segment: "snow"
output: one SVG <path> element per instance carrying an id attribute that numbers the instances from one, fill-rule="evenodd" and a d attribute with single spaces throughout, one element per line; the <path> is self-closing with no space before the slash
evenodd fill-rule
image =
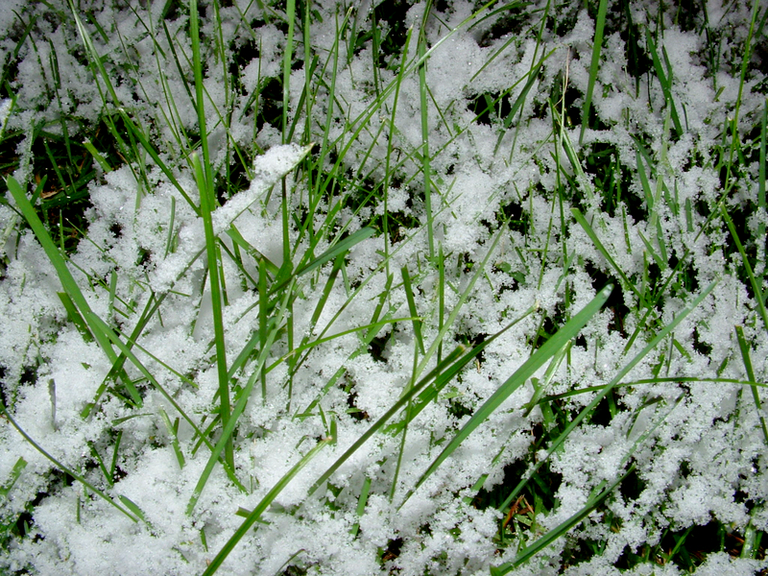
<path id="1" fill-rule="evenodd" d="M 280 9 L 240 0 L 227 7 L 200 0 L 208 142 L 217 183 L 236 165 L 249 183 L 218 193 L 212 228 L 221 241 L 226 358 L 229 366 L 259 330 L 258 254 L 279 268 L 284 258 L 281 183 L 287 192 L 292 291 L 264 362 L 266 397 L 258 376 L 233 438 L 236 485 L 218 462 L 191 514 L 186 509 L 221 429 L 211 293 L 198 186 L 189 155 L 202 156 L 194 101 L 187 17 L 182 6 L 161 24 L 163 2 L 83 2 L 84 20 L 125 111 L 142 128 L 174 179 L 147 154 L 132 164 L 118 154 L 87 183 L 86 236 L 67 262 L 91 309 L 125 341 L 140 326 L 132 351 L 157 385 L 129 360 L 120 379 L 107 378 L 113 366 L 99 345 L 83 337 L 63 306 L 57 273 L 7 193 L 0 203 L 0 396 L 6 409 L 0 430 L 0 527 L 28 523 L 25 536 L 0 531 L 0 572 L 47 574 L 200 574 L 241 525 L 238 509 L 252 510 L 321 439 L 334 438 L 288 483 L 224 562 L 221 574 L 486 574 L 580 511 L 593 494 L 634 464 L 637 479 L 513 574 L 681 574 L 678 565 L 643 563 L 618 572 L 621 555 L 658 545 L 663 534 L 715 522 L 735 532 L 768 530 L 766 441 L 748 378 L 734 327 L 743 327 L 760 395 L 768 372 L 768 334 L 729 231 L 718 217 L 720 201 L 730 212 L 758 274 L 765 268 L 758 234 L 767 214 L 757 207 L 759 123 L 766 102 L 757 67 L 740 84 L 741 54 L 752 4 L 707 2 L 707 21 L 688 31 L 652 2 L 632 3 L 632 18 L 640 31 L 650 30 L 671 85 L 684 133 L 665 128 L 669 107 L 656 72 L 631 77 L 624 30 L 610 13 L 593 100 L 596 122 L 582 134 L 577 122 L 589 80 L 595 20 L 577 1 L 553 7 L 543 0 L 466 23 L 475 5 L 464 0 L 439 3 L 426 18 L 425 41 L 433 50 L 425 65 L 432 214 L 425 207 L 421 89 L 417 68 L 398 79 L 399 54 L 380 54 L 378 70 L 369 33 L 375 4 L 381 40 L 394 28 L 374 1 L 349 12 L 334 0 L 312 3 L 309 54 L 318 58 L 307 93 L 302 22 L 295 37 L 287 116 L 297 123 L 290 143 L 269 116 L 280 116 L 283 96 L 266 90 L 282 73 L 287 28 Z M 31 23 L 0 105 L 0 128 L 16 179 L 30 192 L 42 172 L 40 142 L 98 140 L 109 129 L 98 121 L 115 108 L 103 102 L 66 2 L 26 3 L 16 0 L 0 16 L 0 52 L 7 67 L 26 26 Z M 611 395 L 616 415 L 602 403 L 548 459 L 546 478 L 553 481 L 551 506 L 524 489 L 536 512 L 534 524 L 498 540 L 507 511 L 478 505 L 477 482 L 503 500 L 530 466 L 546 455 L 554 417 L 575 418 L 597 392 L 569 396 L 525 410 L 539 385 L 547 396 L 605 385 L 714 280 L 718 285 L 663 342 L 638 363 Z M 545 336 L 582 309 L 608 281 L 617 283 L 615 298 L 589 321 L 558 366 L 544 366 L 519 388 L 405 501 L 405 496 L 475 411 L 530 357 Z M 310 496 L 315 481 L 439 362 L 433 342 L 442 336 L 442 359 L 460 343 L 469 348 L 499 332 L 533 305 L 537 310 L 495 340 L 429 401 L 401 435 L 391 431 L 403 413 L 396 414 Z M 380 226 L 386 188 L 390 229 L 360 242 L 338 260 L 297 275 L 298 268 L 363 226 Z M 733 576 L 766 569 L 766 562 L 709 549 L 697 573 Z M 723 197 L 723 127 L 738 111 L 741 151 L 728 196 Z M 596 163 L 609 159 L 622 169 L 614 174 L 622 199 L 613 211 L 604 206 Z M 62 471 L 13 428 L 10 418 L 50 456 L 143 520 L 135 521 Z M 229 381 L 232 404 L 237 403 L 266 343 L 258 342 Z M 401 18 L 413 31 L 408 58 L 412 64 L 427 4 L 409 1 Z M 583 541 L 606 542 L 603 552 L 564 566 L 566 555 Z M 419 346 L 401 270 L 408 267 L 424 349 Z M 633 291 L 570 212 L 578 207 Z M 562 127 L 582 166 L 566 157 L 552 109 L 569 113 Z M 428 224 L 444 257 L 442 287 L 426 241 Z M 533 66 L 542 68 L 512 118 L 498 117 L 521 96 Z M 653 192 L 662 191 L 651 210 L 638 174 L 638 157 Z M 712 69 L 704 27 L 717 39 L 721 64 Z M 121 386 L 128 377 L 141 394 L 141 406 L 132 406 Z M 476 104 L 507 94 L 481 123 Z M 271 323 L 284 303 L 278 289 L 266 305 Z M 93 160 L 73 144 L 83 169 Z M 27 462 L 11 489 L 11 469 Z M 369 334 L 368 323 L 391 322 Z M 194 428 L 211 431 L 202 443 Z M 171 394 L 182 415 L 156 386 Z M 656 266 L 663 248 L 669 262 Z"/>

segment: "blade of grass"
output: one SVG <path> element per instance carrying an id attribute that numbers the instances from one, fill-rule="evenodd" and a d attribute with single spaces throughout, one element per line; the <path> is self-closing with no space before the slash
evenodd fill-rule
<path id="1" fill-rule="evenodd" d="M 721 203 L 720 208 L 721 215 L 727 226 L 736 245 L 744 266 L 758 306 L 758 312 L 767 331 L 768 329 L 768 313 L 763 295 L 762 288 L 758 283 L 751 266 L 732 219 L 725 205 Z"/>
<path id="2" fill-rule="evenodd" d="M 418 67 L 421 123 L 422 133 L 422 144 L 421 148 L 422 168 L 424 183 L 424 196 L 429 253 L 429 261 L 434 261 L 435 256 L 432 207 L 431 202 L 431 174 L 429 144 L 429 136 L 430 132 L 427 97 L 426 70 L 427 63 L 424 57 L 426 53 L 426 34 L 427 22 L 430 17 L 432 1 L 427 0 L 418 37 L 417 49 L 418 55 L 422 62 Z"/>
<path id="3" fill-rule="evenodd" d="M 259 308 L 259 317 L 258 334 L 259 342 L 264 343 L 267 338 L 267 323 L 269 311 L 269 307 L 267 289 L 267 271 L 265 258 L 261 258 L 258 262 L 259 267 L 258 290 L 259 298 L 258 302 Z M 266 373 L 262 369 L 261 379 L 262 401 L 266 406 L 267 395 Z"/>
<path id="4" fill-rule="evenodd" d="M 435 400 L 449 382 L 449 378 L 438 377 L 433 385 L 426 387 L 413 401 L 407 418 L 393 423 L 384 430 L 385 433 L 397 434 L 405 426 L 408 421 L 412 420 L 431 402 Z M 538 310 L 537 306 L 533 306 L 509 324 L 500 332 L 493 336 L 493 339 L 497 338 L 500 334 L 508 330 Z M 481 347 L 477 353 L 479 353 L 483 349 Z"/>
<path id="5" fill-rule="evenodd" d="M 422 355 L 426 354 L 424 349 L 421 327 L 422 321 L 418 314 L 416 307 L 411 280 L 407 267 L 404 265 L 401 270 L 406 297 L 411 317 L 414 318 L 413 323 L 414 332 L 419 349 Z"/>
<path id="6" fill-rule="evenodd" d="M 312 458 L 333 440 L 329 438 L 320 441 L 285 474 L 250 513 L 240 526 L 221 549 L 207 567 L 202 576 L 211 576 L 216 572 L 227 557 L 243 537 L 267 509 L 279 494 Z"/>
<path id="7" fill-rule="evenodd" d="M 282 280 L 269 289 L 268 295 L 271 295 L 281 290 L 290 282 L 302 275 L 313 271 L 332 259 L 349 250 L 358 243 L 374 235 L 376 231 L 372 228 L 362 228 L 344 239 L 335 244 L 318 257 L 306 264 L 297 268 L 292 275 Z"/>
<path id="8" fill-rule="evenodd" d="M 617 387 L 623 378 L 681 322 L 687 317 L 690 313 L 714 288 L 718 281 L 713 282 L 690 303 L 683 308 L 672 321 L 659 331 L 657 335 L 629 362 L 618 373 L 596 396 L 588 406 L 583 409 L 579 414 L 565 429 L 551 445 L 544 458 L 540 458 L 510 494 L 499 508 L 502 510 L 507 508 L 519 494 L 531 478 L 549 457 L 556 450 L 562 445 L 575 427 L 579 425 L 590 412 L 594 410 L 601 400 Z"/>
<path id="9" fill-rule="evenodd" d="M 71 470 L 56 459 L 51 455 L 21 428 L 6 408 L 3 402 L 0 402 L 0 412 L 21 435 L 21 436 L 41 454 L 50 461 L 60 470 L 73 478 L 111 505 L 117 509 L 134 522 L 139 521 L 136 517 L 84 478 Z"/>
<path id="10" fill-rule="evenodd" d="M 109 339 L 103 331 L 88 320 L 91 309 L 81 290 L 68 268 L 64 258 L 49 235 L 20 185 L 12 176 L 8 176 L 6 180 L 7 185 L 18 207 L 29 224 L 43 248 L 49 260 L 53 266 L 66 293 L 84 318 L 92 335 L 112 363 L 116 362 L 118 358 L 111 345 Z M 122 379 L 128 387 L 130 379 L 126 377 Z"/>
<path id="11" fill-rule="evenodd" d="M 753 398 L 766 444 L 768 446 L 768 429 L 766 426 L 765 418 L 762 414 L 761 403 L 756 384 L 756 380 L 750 356 L 750 347 L 744 335 L 742 326 L 736 326 L 735 329 L 746 373 L 750 381 Z"/>
<path id="12" fill-rule="evenodd" d="M 200 49 L 199 20 L 197 0 L 190 0 L 189 5 L 190 18 L 189 22 L 192 53 L 192 64 L 194 76 L 195 92 L 195 102 L 203 156 L 204 177 L 202 181 L 206 184 L 205 190 L 200 187 L 201 203 L 204 194 L 210 194 L 211 201 L 213 196 L 213 176 L 209 151 L 205 106 L 203 94 L 204 90 L 202 63 Z M 196 172 L 200 164 L 195 164 L 196 159 L 193 155 L 192 161 Z M 208 213 L 214 209 L 214 204 L 210 203 L 208 209 Z M 198 175 L 198 188 L 200 185 L 200 179 Z M 205 211 L 201 204 L 201 212 Z M 209 260 L 209 264 L 215 261 Z"/>
<path id="13" fill-rule="evenodd" d="M 668 67 L 668 75 L 664 70 L 652 35 L 650 29 L 646 29 L 646 40 L 652 59 L 655 71 L 663 92 L 675 130 L 678 139 L 684 134 L 671 89 L 672 85 L 672 70 Z"/>
<path id="14" fill-rule="evenodd" d="M 474 359 L 492 342 L 517 323 L 521 317 L 506 326 L 498 332 L 473 348 L 462 356 L 466 349 L 462 345 L 458 346 L 432 370 L 402 395 L 395 404 L 360 436 L 354 444 L 331 465 L 327 471 L 315 482 L 310 490 L 309 495 L 313 494 L 343 463 L 373 435 L 383 429 L 384 424 L 403 407 L 409 404 L 416 394 L 424 391 L 424 397 L 420 396 L 418 402 L 412 406 L 411 413 L 414 416 L 430 401 L 436 397 L 438 392 L 451 380 L 470 362 Z M 434 379 L 434 393 L 428 386 Z M 533 311 L 529 309 L 522 317 L 529 315 Z M 397 427 L 391 429 L 397 432 Z"/>
<path id="15" fill-rule="evenodd" d="M 600 0 L 597 17 L 595 25 L 595 32 L 587 91 L 583 107 L 581 127 L 579 142 L 580 146 L 583 142 L 585 131 L 589 125 L 589 114 L 600 62 L 600 57 L 602 46 L 607 10 L 607 0 Z"/>
<path id="16" fill-rule="evenodd" d="M 282 143 L 286 145 L 289 125 L 288 114 L 290 107 L 290 78 L 292 70 L 293 47 L 294 37 L 296 4 L 295 0 L 286 0 L 286 18 L 288 26 L 285 45 L 283 53 L 283 71 L 282 94 L 283 99 L 282 116 Z"/>
<path id="17" fill-rule="evenodd" d="M 618 487 L 620 483 L 634 471 L 635 467 L 633 464 L 624 474 L 596 495 L 589 499 L 582 509 L 549 532 L 521 551 L 512 562 L 496 567 L 490 567 L 491 576 L 501 576 L 508 573 L 516 567 L 522 565 L 540 551 L 562 536 L 588 516 Z"/>
<path id="18" fill-rule="evenodd" d="M 597 249 L 621 278 L 625 286 L 631 289 L 642 303 L 642 295 L 618 265 L 604 246 L 591 226 L 579 209 L 574 207 L 571 210 L 576 220 L 582 227 L 594 244 Z"/>
<path id="19" fill-rule="evenodd" d="M 179 421 L 177 417 L 173 424 L 163 408 L 160 409 L 160 414 L 170 438 L 173 449 L 179 464 L 180 469 L 183 469 L 185 464 L 185 458 L 181 449 L 178 437 L 178 425 Z"/>
<path id="20" fill-rule="evenodd" d="M 293 291 L 290 287 L 285 293 L 271 329 L 266 339 L 262 344 L 259 356 L 254 370 L 235 404 L 227 424 L 223 426 L 220 436 L 198 481 L 191 496 L 186 509 L 186 514 L 191 515 L 222 451 L 231 438 L 235 428 L 237 421 L 244 410 L 251 395 L 255 383 L 260 377 L 270 351 L 287 311 L 289 297 Z"/>
<path id="21" fill-rule="evenodd" d="M 578 334 L 584 326 L 600 309 L 605 303 L 613 289 L 613 285 L 608 285 L 599 292 L 590 303 L 574 316 L 554 335 L 541 346 L 510 378 L 506 380 L 488 400 L 478 409 L 422 475 L 411 490 L 406 495 L 400 507 L 407 501 L 410 497 L 462 443 L 479 425 L 483 422 L 518 388 L 542 366 L 545 362 L 549 360 L 574 337 Z"/>
<path id="22" fill-rule="evenodd" d="M 229 389 L 229 380 L 227 372 L 225 335 L 223 320 L 221 285 L 219 278 L 219 260 L 212 220 L 213 198 L 212 182 L 208 180 L 208 176 L 201 165 L 199 157 L 193 153 L 192 159 L 200 195 L 200 211 L 204 227 L 213 318 L 215 338 L 217 372 L 219 385 L 218 394 L 220 404 L 219 409 L 222 425 L 226 427 L 229 420 L 231 411 Z M 234 458 L 233 447 L 231 441 L 225 446 L 225 459 L 229 466 L 234 469 Z M 196 0 L 191 0 L 194 5 Z"/>
<path id="23" fill-rule="evenodd" d="M 192 209 L 199 215 L 199 209 L 178 181 L 173 172 L 163 160 L 145 135 L 131 119 L 122 107 L 109 75 L 105 68 L 101 57 L 96 50 L 93 40 L 79 17 L 79 12 L 72 0 L 68 0 L 71 12 L 75 21 L 78 32 L 85 47 L 89 60 L 96 70 L 95 80 L 101 93 L 101 86 L 98 81 L 99 76 L 106 86 L 118 114 L 124 122 L 130 138 L 135 138 L 160 168 L 164 174 L 189 204 Z M 111 130 L 116 139 L 122 140 L 118 129 L 112 125 Z M 109 122 L 113 122 L 108 116 Z M 106 97 L 104 101 L 106 106 Z"/>

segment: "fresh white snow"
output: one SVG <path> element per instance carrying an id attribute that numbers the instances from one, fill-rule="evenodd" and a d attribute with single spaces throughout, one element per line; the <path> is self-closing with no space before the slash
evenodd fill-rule
<path id="1" fill-rule="evenodd" d="M 651 0 L 628 7 L 640 32 L 664 28 L 654 39 L 683 128 L 678 136 L 652 63 L 650 73 L 630 76 L 624 39 L 616 25 L 624 6 L 609 1 L 609 22 L 592 99 L 600 129 L 553 124 L 553 112 L 580 113 L 588 83 L 596 22 L 579 1 L 557 5 L 541 0 L 467 21 L 480 4 L 459 0 L 437 3 L 426 22 L 426 43 L 433 48 L 425 73 L 434 244 L 445 256 L 442 312 L 437 265 L 430 263 L 421 151 L 425 150 L 416 44 L 426 5 L 416 1 L 404 15 L 410 37 L 407 72 L 398 80 L 399 53 L 380 51 L 375 71 L 372 40 L 351 35 L 371 29 L 371 3 L 312 2 L 311 56 L 316 56 L 310 117 L 303 92 L 307 63 L 296 64 L 290 79 L 288 118 L 297 120 L 293 141 L 284 145 L 278 129 L 257 119 L 268 79 L 282 79 L 287 26 L 280 3 L 201 1 L 206 110 L 213 167 L 223 179 L 235 144 L 252 157 L 245 185 L 212 213 L 214 232 L 222 238 L 221 272 L 227 289 L 224 323 L 227 361 L 231 364 L 259 327 L 258 255 L 283 266 L 282 179 L 285 175 L 291 255 L 297 263 L 312 248 L 314 258 L 384 213 L 383 190 L 388 192 L 390 238 L 377 234 L 350 249 L 327 295 L 323 295 L 334 261 L 296 277 L 290 309 L 293 348 L 336 335 L 291 357 L 283 330 L 265 359 L 267 397 L 257 376 L 234 436 L 235 483 L 217 463 L 191 513 L 186 509 L 211 453 L 159 389 L 166 391 L 201 430 L 211 425 L 220 401 L 203 221 L 152 157 L 98 171 L 88 185 L 87 233 L 68 263 L 92 310 L 126 340 L 158 297 L 163 299 L 132 350 L 156 381 L 154 385 L 129 360 L 124 369 L 141 391 L 142 407 L 130 407 L 109 385 L 87 419 L 81 416 L 113 367 L 98 344 L 84 340 L 57 295 L 64 290 L 44 251 L 15 209 L 9 192 L 0 203 L 0 398 L 19 427 L 52 457 L 142 519 L 135 522 L 81 483 L 66 476 L 3 417 L 0 423 L 0 572 L 11 574 L 201 574 L 243 521 L 237 510 L 250 511 L 332 429 L 337 436 L 292 479 L 221 565 L 220 574 L 487 574 L 575 513 L 634 462 L 638 492 L 609 494 L 602 514 L 596 512 L 510 574 L 617 574 L 620 556 L 658 544 L 665 533 L 715 521 L 738 533 L 768 530 L 768 452 L 748 378 L 734 327 L 743 327 L 760 396 L 766 398 L 768 330 L 718 207 L 724 193 L 718 159 L 729 154 L 722 127 L 738 115 L 738 140 L 752 141 L 723 203 L 738 225 L 757 275 L 765 270 L 765 212 L 759 209 L 759 127 L 766 108 L 766 83 L 755 60 L 741 86 L 741 53 L 749 28 L 752 2 L 706 2 L 708 20 L 686 31 Z M 0 56 L 8 68 L 22 30 L 31 25 L 8 79 L 13 96 L 0 101 L 4 157 L 17 156 L 14 176 L 31 195 L 36 185 L 39 130 L 81 143 L 104 114 L 118 118 L 114 102 L 103 103 L 67 1 L 15 3 L 0 10 Z M 163 1 L 133 2 L 79 1 L 79 12 L 127 115 L 142 127 L 188 198 L 200 203 L 194 172 L 177 140 L 198 131 L 186 4 L 161 24 Z M 515 463 L 519 474 L 534 463 L 533 444 L 549 424 L 541 408 L 524 409 L 540 385 L 546 395 L 605 385 L 714 280 L 716 287 L 680 325 L 629 372 L 613 396 L 619 411 L 611 420 L 580 424 L 548 464 L 556 506 L 538 511 L 537 524 L 502 547 L 496 535 L 506 512 L 472 505 L 473 487 L 484 474 L 486 490 L 500 485 Z M 528 359 L 545 316 L 564 323 L 619 275 L 570 210 L 579 208 L 614 262 L 638 288 L 664 281 L 683 258 L 687 284 L 676 276 L 650 314 L 630 287 L 589 322 L 560 364 L 518 388 L 406 502 L 405 496 L 462 425 Z M 461 310 L 443 337 L 443 358 L 460 342 L 472 347 L 536 306 L 537 310 L 497 339 L 409 423 L 406 435 L 379 431 L 351 456 L 319 490 L 308 496 L 314 483 L 407 389 L 437 365 L 437 355 L 420 364 L 454 308 Z M 610 211 L 592 169 L 571 162 L 567 149 L 585 158 L 598 149 L 610 150 L 624 198 Z M 713 551 L 698 569 L 698 574 L 747 575 L 766 568 L 766 562 Z M 529 91 L 513 117 L 479 122 L 473 101 L 508 90 L 506 103 Z M 311 180 L 326 178 L 338 157 L 340 179 L 318 199 L 298 165 L 322 157 Z M 560 571 L 562 560 L 579 539 L 605 543 L 603 554 Z M 233 406 L 256 369 L 259 345 L 230 381 Z M 596 389 L 556 401 L 572 418 L 598 394 Z M 682 574 L 679 565 L 647 563 L 632 568 L 631 574 Z M 421 324 L 413 323 L 401 268 L 407 267 Z M 719 68 L 712 70 L 704 26 L 718 43 Z M 363 343 L 369 322 L 401 319 L 376 328 L 374 346 Z M 380 191 L 366 206 L 343 202 L 347 193 L 362 201 L 375 185 Z M 285 326 L 288 313 L 278 299 L 269 318 Z M 255 252 L 250 254 L 228 232 L 232 223 Z M 568 102 L 548 101 L 567 81 Z M 394 26 L 377 11 L 382 39 Z M 299 29 L 292 48 L 301 60 L 305 49 Z M 10 533 L 20 516 L 26 523 L 23 539 Z M 316 240 L 298 226 L 312 215 Z M 347 14 L 351 20 L 339 43 L 334 42 Z M 520 223 L 501 223 L 507 208 Z M 763 28 L 751 41 L 766 46 Z M 243 270 L 228 254 L 241 251 Z"/>

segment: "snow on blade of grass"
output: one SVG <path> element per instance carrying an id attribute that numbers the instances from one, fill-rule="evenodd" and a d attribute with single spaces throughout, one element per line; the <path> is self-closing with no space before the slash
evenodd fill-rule
<path id="1" fill-rule="evenodd" d="M 5 176 L 0 187 L 0 572 L 11 574 L 468 574 L 753 573 L 768 568 L 763 537 L 768 530 L 765 403 L 768 369 L 768 314 L 765 307 L 766 8 L 757 0 L 668 6 L 649 1 L 533 2 L 259 2 L 212 0 L 126 2 L 54 0 L 44 3 L 16 3 L 0 17 L 0 156 Z"/>

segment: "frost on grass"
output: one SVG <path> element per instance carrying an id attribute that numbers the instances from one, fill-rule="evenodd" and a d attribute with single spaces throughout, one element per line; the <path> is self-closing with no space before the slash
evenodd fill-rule
<path id="1" fill-rule="evenodd" d="M 227 574 L 477 574 L 502 565 L 517 574 L 680 574 L 697 566 L 701 574 L 751 574 L 765 567 L 763 548 L 749 544 L 768 529 L 764 388 L 768 342 L 759 291 L 765 284 L 765 99 L 765 28 L 750 29 L 752 4 L 708 2 L 702 11 L 659 10 L 656 2 L 609 3 L 599 67 L 591 74 L 596 15 L 577 3 L 535 2 L 482 13 L 470 2 L 390 3 L 356 8 L 322 1 L 297 23 L 288 87 L 282 74 L 289 27 L 279 5 L 200 1 L 199 6 L 207 135 L 198 126 L 188 7 L 172 2 L 80 2 L 81 18 L 107 78 L 96 72 L 66 2 L 15 4 L 0 16 L 3 79 L 0 124 L 8 168 L 30 193 L 40 184 L 39 212 L 92 311 L 131 349 L 132 358 L 115 366 L 67 303 L 57 272 L 9 196 L 0 203 L 0 398 L 5 408 L 0 436 L 0 571 L 16 574 L 200 574 L 224 547 L 243 520 L 318 442 L 328 442 L 284 488 L 224 561 Z M 606 305 L 562 351 L 516 387 L 432 474 L 422 475 L 487 400 L 609 282 L 616 286 Z M 352 453 L 344 454 L 460 344 L 464 350 L 486 345 L 453 379 L 424 388 Z M 193 154 L 202 159 L 201 136 L 209 143 L 218 257 L 208 263 Z M 221 360 L 232 406 L 241 406 L 231 446 L 207 474 L 206 466 L 221 431 Z M 217 349 L 211 265 L 220 276 L 224 348 Z M 626 471 L 626 479 L 577 524 L 568 520 Z M 715 281 L 716 286 L 676 328 L 647 351 L 647 346 Z M 551 529 L 563 534 L 525 563 L 514 561 Z M 682 539 L 708 531 L 719 533 L 715 546 Z M 555 450 L 550 450 L 572 420 L 590 411 Z M 207 479 L 194 507 L 187 506 L 202 477 Z M 88 197 L 88 203 L 63 201 L 73 191 Z M 584 100 L 592 82 L 592 107 L 584 117 Z M 330 466 L 337 466 L 326 483 L 315 482 Z"/>

